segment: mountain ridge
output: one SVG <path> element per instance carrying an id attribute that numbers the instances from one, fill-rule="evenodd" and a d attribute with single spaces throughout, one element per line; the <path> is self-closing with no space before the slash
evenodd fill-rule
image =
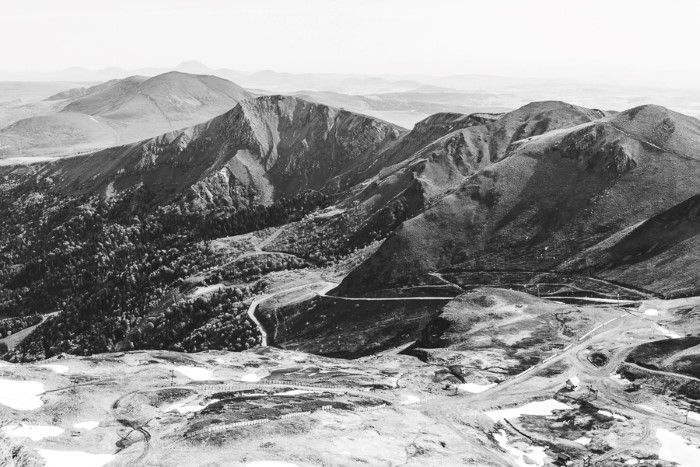
<path id="1" fill-rule="evenodd" d="M 455 192 L 444 197 L 422 214 L 406 222 L 389 237 L 376 254 L 349 276 L 338 291 L 342 293 L 364 291 L 362 277 L 373 277 L 373 287 L 390 286 L 413 281 L 426 281 L 425 272 L 458 271 L 462 269 L 506 269 L 521 270 L 554 268 L 574 252 L 686 200 L 698 192 L 692 181 L 699 168 L 700 159 L 691 155 L 690 148 L 700 143 L 700 122 L 657 106 L 641 106 L 622 113 L 525 140 L 515 140 L 510 147 L 510 155 L 467 178 Z M 644 198 L 639 195 L 637 186 L 645 186 Z M 648 286 L 643 279 L 631 285 Z M 649 174 L 656 169 L 660 175 Z"/>

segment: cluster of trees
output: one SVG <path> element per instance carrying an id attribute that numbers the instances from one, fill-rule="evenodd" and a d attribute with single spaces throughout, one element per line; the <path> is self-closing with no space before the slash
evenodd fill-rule
<path id="1" fill-rule="evenodd" d="M 243 259 L 222 271 L 217 269 L 207 277 L 206 282 L 236 281 L 253 282 L 269 271 L 307 267 L 307 261 L 322 265 L 340 258 L 386 235 L 409 215 L 408 202 L 400 199 L 368 219 L 358 208 L 334 217 L 304 217 L 334 200 L 313 190 L 283 199 L 269 206 L 254 206 L 245 208 L 219 207 L 209 211 L 195 210 L 185 199 L 165 207 L 152 204 L 157 197 L 141 187 L 112 201 L 100 196 L 56 195 L 44 179 L 33 183 L 0 186 L 0 316 L 18 317 L 11 331 L 36 323 L 30 316 L 51 311 L 62 311 L 38 326 L 29 337 L 3 357 L 15 361 L 26 361 L 50 357 L 63 352 L 84 355 L 117 350 L 157 348 L 191 351 L 219 348 L 242 350 L 256 345 L 260 338 L 254 325 L 245 317 L 245 301 L 264 286 L 262 282 L 249 288 L 223 292 L 212 297 L 179 304 L 174 302 L 185 279 L 215 265 L 216 259 L 209 251 L 198 246 L 204 241 L 294 222 L 295 227 L 281 236 L 271 248 L 294 255 L 262 255 Z"/>
<path id="2" fill-rule="evenodd" d="M 200 317 L 183 326 L 174 316 L 184 315 L 180 305 L 172 308 L 155 333 L 149 332 L 150 325 L 143 322 L 156 314 L 170 303 L 183 279 L 214 265 L 215 259 L 209 252 L 196 246 L 204 240 L 276 225 L 300 218 L 329 200 L 324 195 L 311 192 L 264 207 L 237 210 L 230 208 L 207 212 L 189 210 L 185 204 L 162 207 L 149 204 L 156 198 L 141 188 L 113 202 L 98 196 L 57 196 L 44 187 L 25 184 L 0 191 L 0 315 L 20 317 L 60 309 L 59 314 L 45 321 L 21 344 L 3 357 L 13 361 L 26 361 L 50 357 L 62 352 L 85 355 L 127 348 L 173 348 L 191 350 L 213 345 L 235 349 L 247 348 L 256 339 L 254 329 L 245 319 L 218 317 L 238 309 L 231 297 L 226 300 L 229 305 L 207 309 L 208 305 L 190 305 L 205 311 Z M 256 276 L 256 267 L 261 271 L 280 266 L 265 263 L 246 267 L 240 277 Z M 232 339 L 213 339 L 217 329 L 231 333 Z"/>
<path id="3" fill-rule="evenodd" d="M 128 336 L 129 349 L 164 349 L 193 352 L 214 349 L 242 351 L 254 347 L 260 343 L 261 336 L 257 328 L 247 315 L 251 295 L 263 292 L 267 285 L 265 281 L 259 281 L 251 287 L 221 289 L 207 299 L 201 297 L 170 306 L 161 312 L 145 318 L 135 330 Z"/>
<path id="4" fill-rule="evenodd" d="M 284 254 L 266 254 L 243 258 L 236 262 L 230 267 L 212 277 L 207 281 L 210 283 L 218 283 L 220 280 L 233 281 L 237 280 L 250 281 L 258 280 L 264 274 L 274 271 L 305 268 L 311 266 L 308 262 L 298 257 Z"/>
<path id="5" fill-rule="evenodd" d="M 42 321 L 42 316 L 37 314 L 24 317 L 16 317 L 0 320 L 0 338 L 4 338 L 30 326 L 36 325 Z"/>
<path id="6" fill-rule="evenodd" d="M 197 229 L 200 238 L 216 238 L 237 235 L 258 230 L 275 225 L 281 225 L 301 219 L 308 213 L 332 203 L 332 198 L 317 191 L 308 190 L 295 196 L 281 199 L 269 206 L 257 205 L 243 209 L 237 209 L 230 207 L 225 207 L 206 213 L 203 217 L 199 214 L 193 217 L 194 223 L 193 227 Z"/>
<path id="7" fill-rule="evenodd" d="M 315 263 L 322 265 L 339 260 L 356 251 L 378 240 L 382 240 L 405 220 L 415 214 L 410 207 L 410 203 L 403 197 L 399 197 L 372 215 L 356 210 L 350 210 L 336 216 L 328 218 L 320 217 L 310 217 L 295 224 L 293 229 L 289 229 L 287 235 L 281 237 L 269 248 L 280 251 L 306 258 Z"/>

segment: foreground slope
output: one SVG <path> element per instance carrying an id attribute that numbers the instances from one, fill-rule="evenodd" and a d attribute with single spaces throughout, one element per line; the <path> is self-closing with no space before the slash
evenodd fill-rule
<path id="1" fill-rule="evenodd" d="M 424 213 L 406 222 L 389 237 L 376 254 L 353 272 L 339 290 L 354 293 L 392 287 L 413 282 L 423 283 L 429 280 L 428 273 L 436 271 L 498 270 L 546 271 L 559 267 L 576 272 L 583 272 L 586 267 L 565 266 L 565 262 L 580 252 L 697 194 L 697 180 L 700 162 L 695 150 L 700 144 L 700 122 L 657 106 L 643 106 L 603 119 L 511 142 L 507 149 L 509 157 L 470 176 L 452 193 L 445 196 Z M 655 284 L 654 274 L 637 277 L 625 276 L 625 280 L 639 287 L 649 287 L 661 293 L 698 283 L 698 268 L 690 267 L 682 284 Z M 608 274 L 612 279 L 624 277 L 620 271 Z"/>

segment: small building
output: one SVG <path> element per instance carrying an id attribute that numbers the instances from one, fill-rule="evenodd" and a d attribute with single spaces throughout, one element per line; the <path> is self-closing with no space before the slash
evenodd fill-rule
<path id="1" fill-rule="evenodd" d="M 580 385 L 580 381 L 579 378 L 574 376 L 575 377 L 572 377 L 566 381 L 566 388 L 571 391 L 575 391 L 579 389 Z"/>

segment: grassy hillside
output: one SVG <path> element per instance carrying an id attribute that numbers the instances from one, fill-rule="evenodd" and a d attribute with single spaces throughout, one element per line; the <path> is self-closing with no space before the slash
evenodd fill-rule
<path id="1" fill-rule="evenodd" d="M 383 288 L 401 283 L 424 282 L 429 272 L 443 270 L 553 270 L 581 251 L 684 201 L 698 192 L 696 181 L 700 163 L 692 148 L 700 144 L 700 121 L 658 107 L 646 106 L 597 120 L 518 139 L 517 130 L 508 144 L 492 142 L 495 152 L 508 157 L 473 174 L 422 214 L 406 222 L 391 235 L 374 256 L 362 265 L 347 278 L 340 290 L 355 293 Z M 662 293 L 669 291 L 670 285 L 654 285 L 655 273 L 635 280 L 636 286 L 653 288 Z M 697 283 L 698 268 L 686 272 Z M 539 127 L 537 123 L 527 123 L 526 128 Z M 623 279 L 622 275 L 610 274 L 611 278 Z"/>

